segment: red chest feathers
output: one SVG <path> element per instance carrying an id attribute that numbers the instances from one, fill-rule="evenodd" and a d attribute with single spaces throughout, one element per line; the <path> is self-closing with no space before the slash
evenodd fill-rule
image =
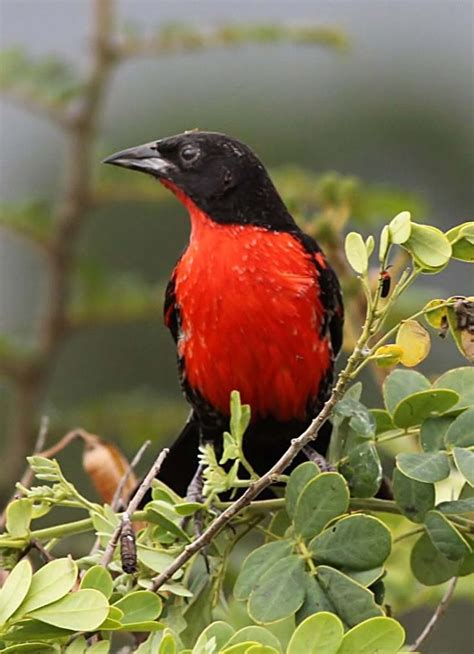
<path id="1" fill-rule="evenodd" d="M 251 405 L 253 418 L 268 416 L 284 421 L 296 418 L 305 418 L 307 402 L 317 396 L 320 381 L 330 364 L 330 350 L 327 340 L 319 337 L 323 308 L 319 299 L 316 267 L 299 242 L 289 234 L 248 226 L 216 224 L 201 214 L 193 217 L 191 241 L 176 270 L 176 296 L 181 318 L 181 335 L 178 342 L 179 355 L 184 358 L 185 372 L 188 382 L 215 408 L 228 415 L 230 392 L 234 389 L 240 390 L 242 401 Z"/>

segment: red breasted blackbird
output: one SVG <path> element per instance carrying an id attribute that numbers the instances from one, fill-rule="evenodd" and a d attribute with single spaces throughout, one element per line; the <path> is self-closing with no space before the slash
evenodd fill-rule
<path id="1" fill-rule="evenodd" d="M 338 280 L 317 243 L 296 225 L 262 164 L 250 148 L 235 139 L 220 133 L 193 131 L 124 150 L 107 158 L 104 162 L 150 174 L 171 190 L 188 210 L 191 222 L 190 240 L 173 272 L 166 291 L 164 318 L 176 344 L 180 379 L 185 396 L 192 408 L 190 418 L 171 449 L 159 477 L 179 493 L 184 494 L 197 468 L 197 451 L 199 440 L 210 440 L 220 449 L 222 432 L 228 428 L 230 392 L 234 389 L 240 390 L 242 401 L 251 405 L 252 419 L 244 440 L 244 449 L 249 462 L 259 474 L 265 472 L 287 449 L 290 439 L 305 429 L 321 408 L 329 393 L 333 382 L 334 359 L 341 347 L 343 322 L 343 306 Z M 327 433 L 316 440 L 318 450 L 323 451 L 327 444 Z"/>

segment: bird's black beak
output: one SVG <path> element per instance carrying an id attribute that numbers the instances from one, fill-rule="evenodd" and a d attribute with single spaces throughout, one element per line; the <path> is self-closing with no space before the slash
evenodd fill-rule
<path id="1" fill-rule="evenodd" d="M 134 170 L 145 172 L 160 178 L 166 178 L 171 171 L 175 168 L 174 164 L 166 160 L 159 152 L 156 141 L 123 150 L 115 153 L 104 159 L 102 163 L 110 164 Z"/>

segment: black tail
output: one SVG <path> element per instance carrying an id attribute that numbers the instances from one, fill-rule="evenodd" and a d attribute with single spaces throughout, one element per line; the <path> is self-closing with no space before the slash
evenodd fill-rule
<path id="1" fill-rule="evenodd" d="M 187 489 L 196 471 L 198 464 L 198 450 L 200 434 L 198 423 L 193 413 L 191 413 L 181 432 L 169 449 L 169 453 L 164 461 L 158 477 L 163 482 L 181 496 L 185 497 Z"/>

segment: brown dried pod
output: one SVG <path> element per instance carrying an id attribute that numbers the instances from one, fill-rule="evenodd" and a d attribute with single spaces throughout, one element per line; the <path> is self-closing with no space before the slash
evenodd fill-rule
<path id="1" fill-rule="evenodd" d="M 125 514 L 123 517 L 122 527 L 120 535 L 120 551 L 122 568 L 124 572 L 134 574 L 137 570 L 137 554 L 135 537 L 135 533 L 132 524 L 129 519 Z"/>
<path id="2" fill-rule="evenodd" d="M 129 463 L 117 446 L 94 435 L 83 431 L 81 435 L 84 442 L 83 466 L 100 496 L 103 501 L 111 504 L 118 486 L 129 468 Z M 125 503 L 137 485 L 137 479 L 131 472 L 121 494 L 121 498 Z"/>

